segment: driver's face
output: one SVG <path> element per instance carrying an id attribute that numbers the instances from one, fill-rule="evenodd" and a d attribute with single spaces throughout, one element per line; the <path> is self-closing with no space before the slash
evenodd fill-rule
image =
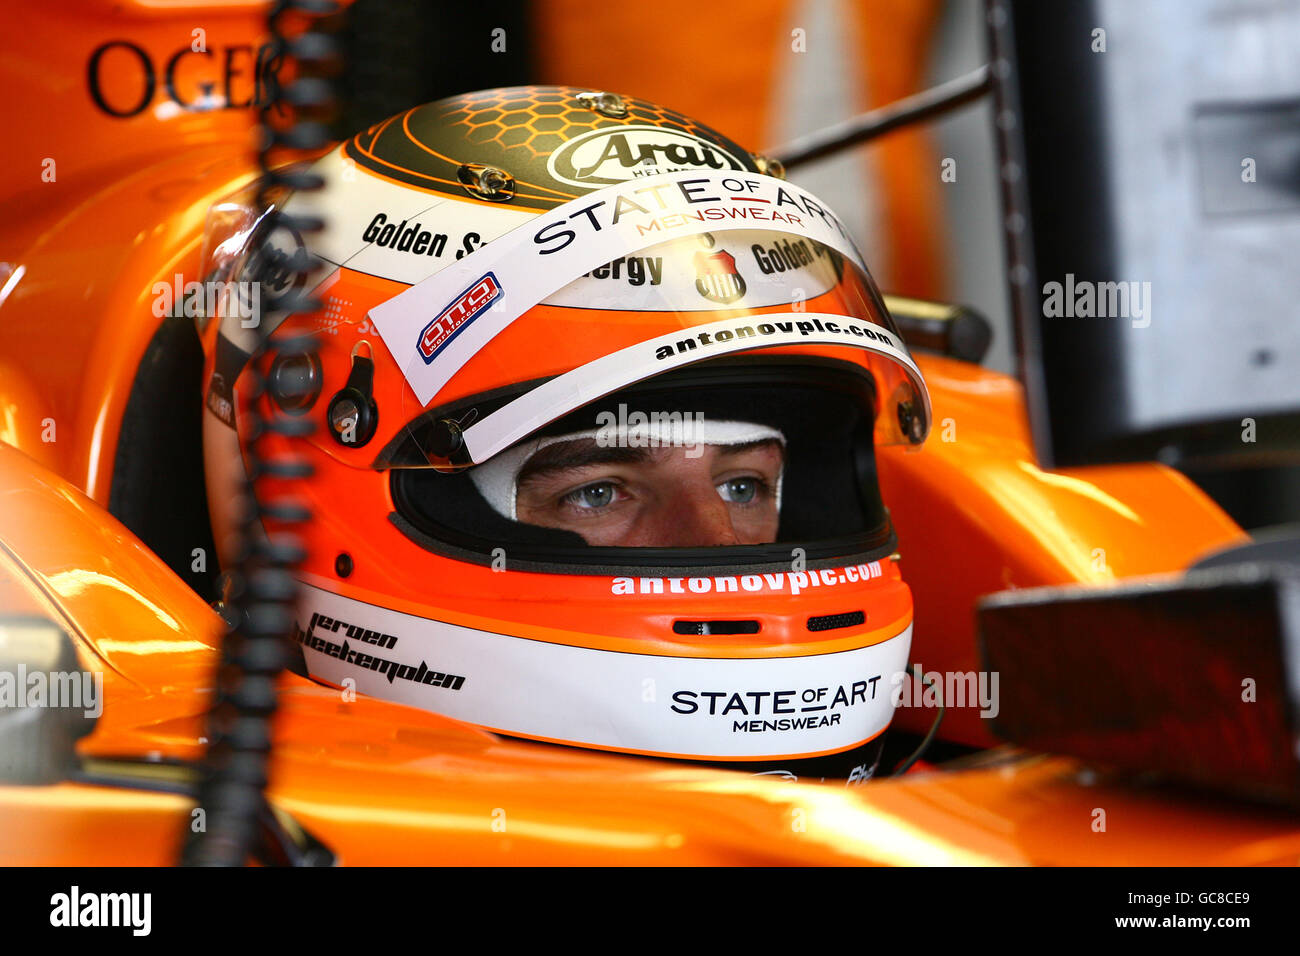
<path id="1" fill-rule="evenodd" d="M 735 446 L 706 445 L 698 457 L 687 456 L 700 450 L 680 446 L 655 448 L 601 448 L 593 438 L 549 445 L 531 458 L 519 474 L 515 511 L 520 522 L 575 531 L 592 546 L 685 547 L 774 543 L 779 519 L 775 494 L 783 463 L 784 448 L 776 439 Z"/>

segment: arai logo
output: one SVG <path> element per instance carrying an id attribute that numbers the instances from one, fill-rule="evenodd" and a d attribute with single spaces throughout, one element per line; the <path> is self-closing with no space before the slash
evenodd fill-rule
<path id="1" fill-rule="evenodd" d="M 579 186 L 597 187 L 663 173 L 695 169 L 742 170 L 742 166 L 730 155 L 711 143 L 684 132 L 652 126 L 611 126 L 589 132 L 566 142 L 548 158 L 548 170 L 556 180 Z"/>

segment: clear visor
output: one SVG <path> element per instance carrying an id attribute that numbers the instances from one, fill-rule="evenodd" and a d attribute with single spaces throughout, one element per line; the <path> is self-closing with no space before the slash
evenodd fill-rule
<path id="1" fill-rule="evenodd" d="M 271 229 L 273 210 L 284 207 L 289 197 L 283 190 L 273 194 L 271 205 L 258 205 L 256 186 L 243 187 L 213 205 L 207 213 L 200 262 L 201 289 L 185 313 L 195 317 L 201 334 L 212 320 L 219 320 L 222 335 L 248 353 L 257 343 L 259 329 L 268 335 L 287 317 L 281 306 L 290 296 L 316 287 L 336 267 L 312 254 L 301 233 L 281 222 Z"/>
<path id="2" fill-rule="evenodd" d="M 435 368 L 448 344 L 501 309 L 506 317 L 520 310 L 457 368 L 443 372 L 434 398 L 425 404 L 407 389 L 402 415 L 418 454 L 393 455 L 382 463 L 392 467 L 464 468 L 488 460 L 574 410 L 641 382 L 714 360 L 733 363 L 755 353 L 838 359 L 860 368 L 873 382 L 876 394 L 875 443 L 921 443 L 929 430 L 930 407 L 924 382 L 867 272 L 841 251 L 805 235 L 770 229 L 731 229 L 699 233 L 656 243 L 595 265 L 549 292 L 535 304 L 511 300 L 510 283 L 498 270 L 461 269 L 470 279 L 448 307 L 431 316 L 404 371 L 413 384 Z M 644 411 L 709 415 L 709 409 L 694 409 L 685 395 L 680 408 Z"/>

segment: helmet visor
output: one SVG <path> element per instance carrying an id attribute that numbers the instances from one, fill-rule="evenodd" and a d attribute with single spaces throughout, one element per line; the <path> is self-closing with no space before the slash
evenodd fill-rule
<path id="1" fill-rule="evenodd" d="M 408 533 L 435 549 L 452 548 L 467 558 L 507 545 L 513 560 L 538 567 L 788 564 L 792 546 L 804 547 L 809 559 L 888 553 L 894 541 L 875 478 L 874 445 L 923 441 L 930 422 L 926 387 L 866 271 L 843 252 L 801 234 L 771 229 L 730 229 L 665 240 L 592 267 L 511 321 L 449 377 L 428 405 L 407 389 L 406 426 L 378 457 L 377 465 L 391 469 L 395 510 Z M 672 466 L 686 471 L 710 464 L 734 523 L 726 547 L 699 528 L 657 528 L 658 538 L 623 534 L 639 526 L 640 504 L 655 497 L 653 492 L 619 501 L 619 486 L 594 465 L 651 470 L 670 453 L 645 450 L 659 444 L 686 446 Z M 496 275 L 480 292 L 489 304 L 506 296 L 504 278 Z M 611 536 L 593 515 L 620 513 Z M 670 512 L 684 524 L 694 512 L 675 503 Z M 762 495 L 766 510 L 745 507 Z"/>
<path id="2" fill-rule="evenodd" d="M 487 314 L 510 294 L 492 271 L 466 290 L 451 314 L 444 310 L 427 323 L 406 372 L 413 386 L 401 415 L 409 424 L 404 442 L 380 457 L 380 467 L 432 467 L 446 470 L 479 465 L 581 407 L 634 385 L 704 363 L 758 354 L 831 358 L 855 367 L 871 380 L 876 395 L 873 428 L 875 444 L 920 443 L 928 432 L 930 412 L 925 384 L 866 270 L 835 248 L 801 234 L 768 229 L 734 229 L 699 233 L 656 243 L 587 270 L 511 321 L 442 382 L 433 401 L 421 403 L 413 389 L 466 322 L 467 313 Z M 709 415 L 709 410 L 678 407 L 661 411 Z"/>

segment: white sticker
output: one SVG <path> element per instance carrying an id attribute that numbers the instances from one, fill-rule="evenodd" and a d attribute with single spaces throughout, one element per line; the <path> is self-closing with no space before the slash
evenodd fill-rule
<path id="1" fill-rule="evenodd" d="M 511 322 L 573 280 L 617 258 L 633 254 L 663 240 L 738 227 L 760 228 L 816 241 L 839 252 L 866 270 L 844 226 L 821 202 L 807 192 L 781 180 L 752 173 L 696 172 L 665 174 L 604 187 L 543 214 L 371 310 L 372 319 L 422 405 L 427 405 L 464 364 Z M 469 294 L 490 276 L 495 291 L 489 302 Z"/>
<path id="2" fill-rule="evenodd" d="M 338 148 L 320 159 L 310 170 L 325 180 L 322 190 L 300 191 L 290 197 L 284 208 L 290 214 L 322 217 L 326 228 L 309 236 L 312 252 L 334 265 L 408 284 L 418 283 L 458 260 L 463 260 L 494 239 L 535 218 L 533 212 L 452 198 L 383 179 L 364 171 L 348 172 L 350 160 L 342 155 Z"/>
<path id="3" fill-rule="evenodd" d="M 756 309 L 810 300 L 828 292 L 839 282 L 839 273 L 831 257 L 839 258 L 824 245 L 798 236 L 783 236 L 760 230 L 730 230 L 720 233 L 658 243 L 634 255 L 620 256 L 600 265 L 546 298 L 542 304 L 562 307 L 635 311 L 715 311 L 720 307 Z"/>
<path id="4" fill-rule="evenodd" d="M 472 629 L 374 606 L 307 585 L 297 636 L 311 674 L 338 686 L 350 677 L 360 693 L 440 713 L 496 731 L 550 740 L 677 757 L 754 759 L 843 751 L 871 739 L 887 727 L 893 715 L 892 678 L 907 668 L 912 626 L 877 644 L 836 653 L 772 658 L 694 658 L 616 652 L 526 639 Z"/>

